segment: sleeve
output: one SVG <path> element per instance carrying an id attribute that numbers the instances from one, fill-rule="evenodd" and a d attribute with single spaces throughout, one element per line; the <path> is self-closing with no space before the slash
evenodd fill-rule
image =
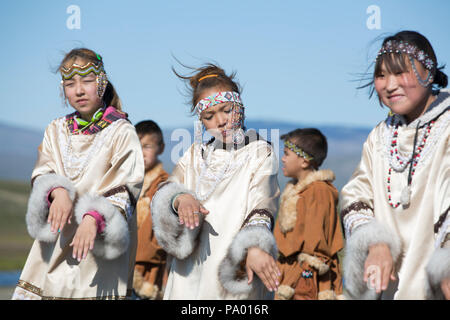
<path id="1" fill-rule="evenodd" d="M 338 256 L 338 252 L 344 247 L 344 243 L 341 226 L 337 212 L 336 204 L 337 199 L 328 187 L 327 188 L 321 187 L 316 194 L 315 199 L 308 210 L 311 210 L 320 217 L 322 221 L 321 226 L 321 230 L 311 230 L 307 228 L 307 232 L 312 234 L 307 238 L 314 238 L 314 234 L 310 233 L 315 231 L 324 232 L 324 239 L 326 243 L 326 252 L 322 252 L 325 257 L 325 261 L 328 268 L 323 268 L 328 271 L 321 273 L 319 268 L 319 296 L 326 296 L 328 292 L 332 298 L 339 298 L 342 293 L 342 278 Z M 314 250 L 316 248 L 310 248 L 310 250 Z"/>
<path id="2" fill-rule="evenodd" d="M 70 199 L 74 201 L 76 194 L 75 188 L 71 180 L 64 176 L 54 172 L 57 172 L 54 158 L 55 156 L 50 137 L 52 124 L 46 129 L 42 143 L 38 148 L 38 155 L 35 167 L 32 173 L 32 188 L 27 206 L 26 219 L 27 230 L 31 237 L 37 240 L 47 242 L 55 242 L 58 235 L 50 232 L 50 226 L 47 222 L 48 212 L 49 214 L 48 196 L 52 189 L 59 187 L 63 187 L 68 191 Z"/>
<path id="3" fill-rule="evenodd" d="M 195 197 L 195 193 L 184 186 L 184 174 L 188 157 L 194 150 L 192 145 L 185 153 L 177 164 L 168 180 L 160 185 L 151 202 L 151 211 L 153 222 L 153 228 L 157 240 L 161 247 L 168 253 L 179 259 L 184 259 L 192 253 L 197 243 L 197 238 L 202 226 L 204 219 L 204 215 L 199 214 L 199 225 L 193 229 L 189 229 L 179 223 L 177 213 L 173 210 L 172 203 L 175 197 L 183 193 L 187 193 Z"/>
<path id="4" fill-rule="evenodd" d="M 161 265 L 166 263 L 166 254 L 157 241 L 154 235 L 152 217 L 150 210 L 150 202 L 153 197 L 155 191 L 155 187 L 166 180 L 167 180 L 168 176 L 166 173 L 158 177 L 153 181 L 149 189 L 146 193 L 145 197 L 141 197 L 138 202 L 137 211 L 141 210 L 147 213 L 141 224 L 138 228 L 138 240 L 136 256 L 136 263 L 146 264 L 151 263 L 149 264 Z"/>
<path id="5" fill-rule="evenodd" d="M 344 226 L 345 236 L 348 238 L 357 227 L 367 223 L 374 219 L 373 204 L 373 192 L 372 188 L 373 184 L 372 165 L 372 161 L 374 150 L 373 140 L 374 132 L 373 130 L 366 141 L 365 141 L 360 162 L 347 184 L 342 189 L 340 195 L 341 219 Z"/>
<path id="6" fill-rule="evenodd" d="M 440 285 L 443 279 L 450 278 L 450 195 L 450 145 L 449 141 L 450 137 L 447 136 L 446 153 L 442 162 L 442 170 L 439 170 L 439 175 L 436 180 L 436 189 L 434 203 L 436 208 L 435 213 L 435 222 L 434 226 L 435 240 L 435 249 L 426 267 L 426 284 L 427 298 L 435 300 L 444 298 Z"/>
<path id="7" fill-rule="evenodd" d="M 364 144 L 360 163 L 349 181 L 343 188 L 340 195 L 341 211 L 341 219 L 344 225 L 346 240 L 345 258 L 343 263 L 345 290 L 348 298 L 376 299 L 375 290 L 369 290 L 363 280 L 364 265 L 367 258 L 369 246 L 378 243 L 386 243 L 389 247 L 394 261 L 397 261 L 401 251 L 401 243 L 398 236 L 380 223 L 376 221 L 374 213 L 373 194 L 373 166 L 372 161 L 375 151 L 375 137 L 383 122 L 373 130 Z"/>
<path id="8" fill-rule="evenodd" d="M 93 254 L 99 257 L 112 260 L 120 256 L 129 248 L 130 238 L 130 232 L 129 223 L 134 220 L 132 218 L 143 181 L 145 171 L 142 151 L 139 140 L 134 128 L 131 124 L 127 123 L 116 129 L 117 131 L 111 142 L 112 153 L 110 167 L 102 179 L 98 193 L 87 193 L 81 196 L 77 202 L 74 209 L 74 215 L 78 224 L 81 223 L 84 213 L 91 211 L 96 211 L 104 218 L 105 226 L 103 233 L 98 235 L 94 245 Z"/>
<path id="9" fill-rule="evenodd" d="M 248 280 L 245 271 L 245 262 L 248 248 L 253 247 L 258 247 L 269 254 L 276 260 L 278 251 L 275 239 L 272 233 L 274 222 L 274 214 L 276 213 L 280 192 L 277 179 L 278 165 L 278 161 L 275 154 L 269 144 L 266 143 L 257 149 L 257 154 L 263 159 L 259 163 L 249 186 L 248 212 L 240 230 L 234 238 L 227 252 L 226 256 L 219 266 L 219 279 L 225 289 L 232 294 L 236 295 L 243 294 L 248 294 L 252 291 L 257 290 L 263 290 L 265 287 L 257 276 L 250 285 L 247 284 Z"/>

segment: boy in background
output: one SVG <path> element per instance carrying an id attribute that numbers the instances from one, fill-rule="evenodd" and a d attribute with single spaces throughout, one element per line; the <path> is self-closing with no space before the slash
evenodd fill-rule
<path id="1" fill-rule="evenodd" d="M 162 299 L 168 274 L 166 269 L 167 255 L 165 251 L 160 247 L 155 237 L 152 227 L 152 216 L 150 210 L 150 204 L 153 196 L 157 189 L 158 184 L 168 179 L 168 173 L 164 171 L 162 163 L 158 160 L 158 156 L 162 154 L 164 150 L 164 142 L 162 132 L 159 126 L 152 120 L 142 121 L 135 125 L 136 131 L 140 140 L 144 157 L 145 169 L 145 176 L 140 196 L 136 208 L 137 216 L 138 240 L 133 285 L 134 293 L 138 299 L 144 299 L 157 300 Z"/>
<path id="2" fill-rule="evenodd" d="M 319 130 L 312 128 L 294 130 L 280 137 L 284 140 L 284 155 L 282 159 L 284 175 L 293 179 L 286 186 L 281 196 L 281 202 L 274 233 L 279 251 L 278 266 L 282 274 L 280 284 L 275 298 L 281 300 L 324 300 L 342 298 L 342 281 L 337 252 L 342 249 L 344 243 L 341 228 L 336 209 L 338 200 L 338 192 L 331 182 L 336 178 L 331 170 L 318 170 L 327 155 L 327 139 Z"/>

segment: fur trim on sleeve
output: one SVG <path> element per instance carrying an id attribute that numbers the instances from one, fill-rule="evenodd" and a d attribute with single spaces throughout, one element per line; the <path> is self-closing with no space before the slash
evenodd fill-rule
<path id="1" fill-rule="evenodd" d="M 265 286 L 256 274 L 250 286 L 248 283 L 248 278 L 245 271 L 242 271 L 242 267 L 245 263 L 244 259 L 246 258 L 248 248 L 253 247 L 258 247 L 266 252 L 276 259 L 278 250 L 273 235 L 267 227 L 263 226 L 247 226 L 239 231 L 233 240 L 229 248 L 226 256 L 219 266 L 219 279 L 224 289 L 234 295 L 248 295 L 253 291 L 265 290 Z"/>
<path id="2" fill-rule="evenodd" d="M 365 300 L 374 299 L 378 298 L 375 290 L 369 290 L 363 279 L 365 261 L 367 258 L 369 246 L 379 243 L 385 243 L 389 246 L 394 263 L 394 266 L 401 252 L 401 242 L 398 236 L 374 219 L 372 221 L 360 226 L 354 230 L 347 242 L 343 268 L 344 270 L 344 281 L 346 289 L 346 294 L 349 299 L 361 299 Z"/>
<path id="3" fill-rule="evenodd" d="M 51 173 L 39 176 L 35 179 L 28 203 L 26 218 L 27 229 L 31 237 L 37 240 L 48 242 L 55 242 L 58 234 L 50 232 L 50 225 L 47 221 L 49 210 L 47 199 L 48 192 L 52 189 L 58 187 L 63 187 L 68 191 L 70 199 L 74 201 L 76 194 L 75 188 L 70 180 L 66 177 L 58 174 Z"/>
<path id="4" fill-rule="evenodd" d="M 193 195 L 193 193 L 180 184 L 174 182 L 170 182 L 163 185 L 154 195 L 151 204 L 151 209 L 153 228 L 156 237 L 159 244 L 165 251 L 179 259 L 184 259 L 192 253 L 197 243 L 196 239 L 202 226 L 204 219 L 204 215 L 199 213 L 199 226 L 191 230 L 180 224 L 178 218 L 172 209 L 172 198 L 178 193 L 188 193 Z"/>
<path id="5" fill-rule="evenodd" d="M 104 217 L 105 223 L 105 229 L 101 235 L 97 235 L 92 252 L 95 256 L 110 260 L 117 258 L 129 249 L 130 237 L 128 224 L 124 217 L 118 208 L 114 206 L 111 202 L 104 197 L 90 194 L 84 194 L 78 201 L 75 207 L 74 213 L 77 223 L 80 224 L 84 214 L 90 211 L 96 211 Z"/>
<path id="6" fill-rule="evenodd" d="M 300 265 L 304 262 L 305 262 L 311 267 L 317 270 L 319 276 L 324 274 L 329 271 L 329 266 L 325 263 L 319 258 L 305 253 L 300 253 L 298 256 L 298 261 Z"/>
<path id="7" fill-rule="evenodd" d="M 426 285 L 426 297 L 433 300 L 444 299 L 443 293 L 441 289 L 441 281 L 446 278 L 450 278 L 450 248 L 439 248 L 434 251 L 426 267 L 427 282 Z"/>
<path id="8" fill-rule="evenodd" d="M 279 300 L 291 300 L 294 295 L 295 291 L 295 289 L 287 285 L 280 285 L 276 293 L 276 298 Z"/>
<path id="9" fill-rule="evenodd" d="M 320 291 L 318 294 L 318 300 L 337 300 L 337 298 L 335 292 L 332 290 L 323 290 L 325 291 Z"/>

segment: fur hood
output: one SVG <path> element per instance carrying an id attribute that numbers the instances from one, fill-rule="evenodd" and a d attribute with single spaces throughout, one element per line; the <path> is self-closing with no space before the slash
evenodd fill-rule
<path id="1" fill-rule="evenodd" d="M 308 185 L 316 181 L 327 181 L 332 182 L 335 178 L 333 171 L 326 169 L 312 172 L 303 180 L 299 181 L 295 184 L 292 181 L 287 184 L 281 196 L 281 200 L 280 209 L 278 215 L 278 221 L 280 229 L 283 233 L 287 233 L 293 229 L 296 223 L 297 215 L 296 205 L 299 198 L 299 193 L 306 189 Z"/>

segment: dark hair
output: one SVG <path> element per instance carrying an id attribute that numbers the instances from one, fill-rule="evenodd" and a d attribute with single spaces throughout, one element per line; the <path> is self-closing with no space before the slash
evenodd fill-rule
<path id="1" fill-rule="evenodd" d="M 89 49 L 85 48 L 75 48 L 65 55 L 57 70 L 58 71 L 64 66 L 69 63 L 73 63 L 78 58 L 86 62 L 92 62 L 96 64 L 96 65 L 103 64 L 103 59 L 99 56 L 93 51 Z M 107 106 L 114 106 L 116 109 L 121 110 L 122 105 L 119 97 L 112 83 L 108 79 L 108 83 L 104 94 L 102 99 L 103 103 Z"/>
<path id="2" fill-rule="evenodd" d="M 384 61 L 386 69 L 392 73 L 403 72 L 408 70 L 404 54 L 383 54 L 378 57 L 375 64 L 373 74 L 370 82 L 362 86 L 358 87 L 358 89 L 369 87 L 370 89 L 369 96 L 371 97 L 374 92 L 374 78 L 381 73 L 381 67 Z M 438 65 L 436 55 L 430 43 L 426 37 L 419 33 L 414 31 L 402 31 L 384 38 L 382 45 L 383 46 L 389 41 L 402 41 L 417 46 L 419 49 L 424 51 L 433 62 L 436 67 Z M 445 88 L 448 84 L 448 78 L 446 74 L 441 71 L 445 68 L 445 65 L 434 68 L 433 80 L 432 84 L 439 88 Z"/>
<path id="3" fill-rule="evenodd" d="M 145 120 L 140 122 L 135 125 L 136 132 L 140 138 L 141 136 L 148 134 L 153 134 L 157 135 L 159 140 L 158 145 L 163 145 L 164 143 L 162 130 L 160 128 L 157 123 L 151 120 Z"/>
<path id="4" fill-rule="evenodd" d="M 199 68 L 195 68 L 184 65 L 178 61 L 183 67 L 193 70 L 191 76 L 180 75 L 172 66 L 172 70 L 177 77 L 188 82 L 189 86 L 187 86 L 189 93 L 191 109 L 190 111 L 194 112 L 196 104 L 198 103 L 200 94 L 205 90 L 216 87 L 220 87 L 225 90 L 230 90 L 241 94 L 241 88 L 238 82 L 234 80 L 236 73 L 234 72 L 228 76 L 223 69 L 216 65 L 211 63 L 208 63 Z M 210 77 L 202 78 L 209 75 Z"/>
<path id="5" fill-rule="evenodd" d="M 285 141 L 288 140 L 296 145 L 302 149 L 311 156 L 314 158 L 310 162 L 312 167 L 317 170 L 321 166 L 327 155 L 328 147 L 327 140 L 325 136 L 321 132 L 321 131 L 315 128 L 305 128 L 303 129 L 299 128 L 281 136 L 281 139 Z"/>

